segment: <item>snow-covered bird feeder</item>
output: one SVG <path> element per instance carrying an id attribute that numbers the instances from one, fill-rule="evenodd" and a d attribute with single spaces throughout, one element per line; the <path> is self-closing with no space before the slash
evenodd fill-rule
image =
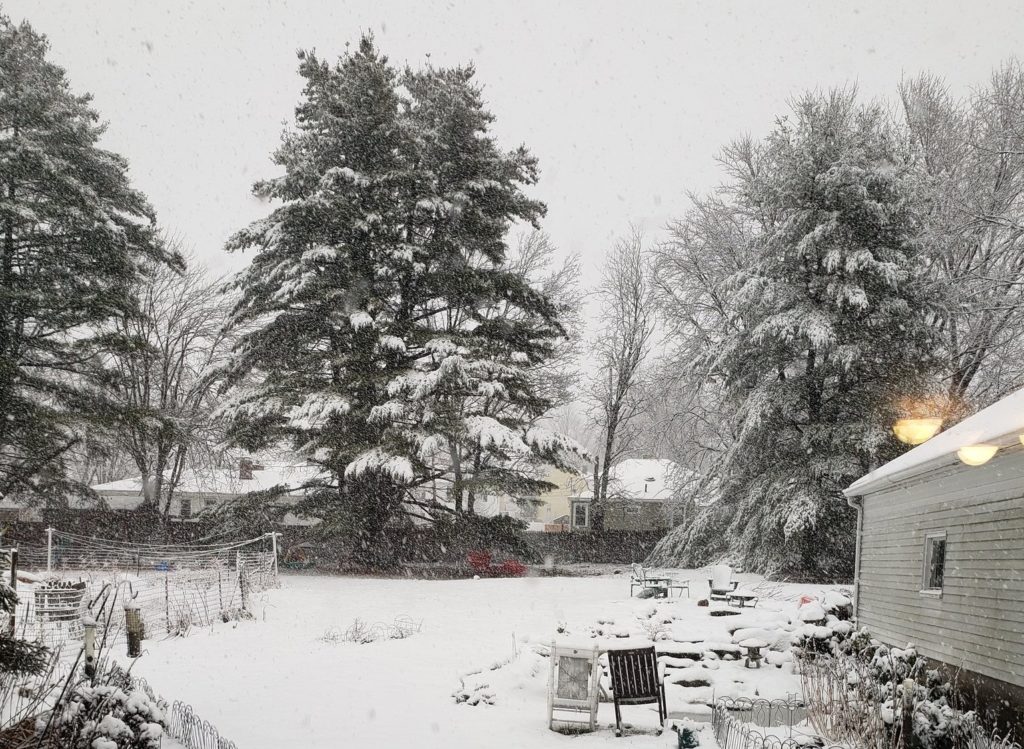
<path id="1" fill-rule="evenodd" d="M 143 638 L 143 626 L 140 608 L 136 603 L 132 602 L 125 605 L 124 609 L 125 617 L 125 623 L 127 635 L 127 655 L 131 658 L 137 658 L 141 656 L 141 641 Z"/>
<path id="2" fill-rule="evenodd" d="M 555 711 L 573 713 L 578 717 L 557 719 L 561 723 L 587 724 L 591 731 L 596 730 L 600 671 L 599 652 L 596 645 L 589 648 L 560 645 L 552 642 L 550 657 L 551 663 L 548 696 L 549 729 L 555 730 Z M 586 719 L 580 719 L 579 714 L 586 714 Z"/>

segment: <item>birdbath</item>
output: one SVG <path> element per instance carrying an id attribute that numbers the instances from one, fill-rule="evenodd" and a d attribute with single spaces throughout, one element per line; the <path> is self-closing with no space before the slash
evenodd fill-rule
<path id="1" fill-rule="evenodd" d="M 745 668 L 759 668 L 763 657 L 760 650 L 768 647 L 768 643 L 763 640 L 755 638 L 748 638 L 738 643 L 738 645 L 746 650 Z"/>

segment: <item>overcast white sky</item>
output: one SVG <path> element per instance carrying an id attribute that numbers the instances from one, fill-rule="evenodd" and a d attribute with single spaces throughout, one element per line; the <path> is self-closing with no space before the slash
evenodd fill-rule
<path id="1" fill-rule="evenodd" d="M 993 67 L 1016 52 L 1024 26 L 1024 4 L 1016 2 L 723 2 L 405 2 L 330 0 L 295 2 L 120 2 L 109 0 L 7 0 L 2 7 L 13 19 L 27 18 L 52 41 L 52 59 L 67 68 L 74 89 L 94 93 L 96 106 L 110 126 L 105 145 L 129 158 L 135 184 L 149 195 L 165 227 L 181 236 L 210 267 L 223 272 L 248 261 L 221 250 L 227 235 L 268 209 L 250 195 L 251 182 L 274 172 L 269 157 L 299 97 L 296 50 L 310 47 L 331 58 L 369 29 L 393 62 L 419 64 L 428 52 L 438 65 L 475 61 L 504 146 L 526 143 L 540 159 L 542 175 L 534 194 L 550 206 L 545 228 L 562 250 L 584 255 L 591 283 L 607 246 L 633 222 L 649 228 L 652 235 L 686 207 L 685 192 L 710 190 L 721 179 L 713 158 L 721 144 L 742 133 L 764 134 L 792 95 L 803 89 L 856 82 L 866 96 L 892 96 L 901 74 L 930 70 L 944 76 L 959 94 L 984 81 Z"/>

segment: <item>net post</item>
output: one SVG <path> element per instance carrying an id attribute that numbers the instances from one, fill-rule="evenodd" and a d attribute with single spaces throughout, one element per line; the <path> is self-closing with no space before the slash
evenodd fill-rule
<path id="1" fill-rule="evenodd" d="M 53 553 L 53 534 L 55 529 L 51 527 L 46 528 L 47 540 L 47 565 L 46 569 L 47 573 L 52 573 Z"/>
<path id="2" fill-rule="evenodd" d="M 279 571 L 278 566 L 278 542 L 277 540 L 279 533 L 275 531 L 271 533 L 273 560 L 273 573 L 275 581 L 278 576 Z"/>
<path id="3" fill-rule="evenodd" d="M 10 550 L 11 563 L 10 580 L 10 587 L 12 591 L 16 591 L 17 585 L 18 551 L 17 546 Z M 9 622 L 9 635 L 13 636 L 16 630 L 16 606 L 11 610 Z"/>

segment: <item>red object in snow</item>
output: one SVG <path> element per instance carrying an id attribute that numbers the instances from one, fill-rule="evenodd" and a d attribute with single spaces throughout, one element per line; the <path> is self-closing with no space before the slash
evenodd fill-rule
<path id="1" fill-rule="evenodd" d="M 812 596 L 806 595 L 802 595 L 799 600 L 798 608 L 801 606 L 814 602 L 816 599 Z"/>
<path id="2" fill-rule="evenodd" d="M 509 559 L 502 563 L 497 569 L 498 573 L 505 576 L 512 576 L 517 577 L 524 576 L 527 570 L 526 566 L 516 560 Z"/>
<path id="3" fill-rule="evenodd" d="M 492 557 L 491 553 L 480 551 L 470 551 L 466 556 L 471 567 L 477 574 L 484 575 L 488 575 L 492 573 L 492 569 L 491 565 Z"/>

